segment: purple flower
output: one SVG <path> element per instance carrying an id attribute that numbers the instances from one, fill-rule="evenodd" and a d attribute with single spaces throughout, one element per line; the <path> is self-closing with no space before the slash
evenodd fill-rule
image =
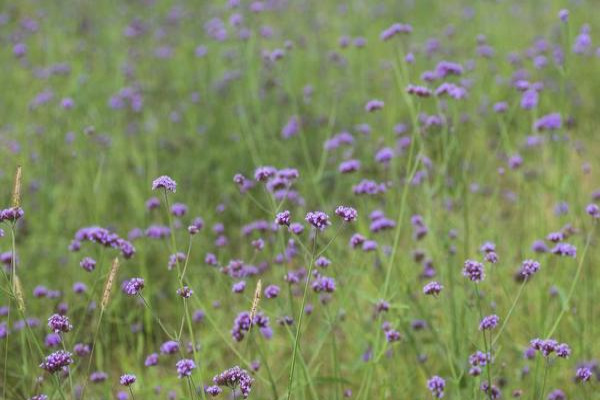
<path id="1" fill-rule="evenodd" d="M 4 222 L 5 221 L 16 222 L 16 221 L 24 216 L 24 212 L 22 208 L 18 207 L 13 207 L 6 209 L 0 210 L 0 223 Z"/>
<path id="2" fill-rule="evenodd" d="M 270 166 L 261 166 L 263 167 L 258 167 L 255 171 L 254 176 L 256 181 L 259 181 L 264 182 L 273 177 L 274 177 L 277 172 L 277 171 L 274 167 Z"/>
<path id="3" fill-rule="evenodd" d="M 177 185 L 175 181 L 171 178 L 168 176 L 164 175 L 155 179 L 152 184 L 152 190 L 163 189 L 166 191 L 169 191 L 175 193 L 176 191 L 176 187 Z"/>
<path id="4" fill-rule="evenodd" d="M 308 212 L 306 215 L 305 220 L 319 230 L 324 230 L 329 224 L 330 226 L 329 216 L 325 213 L 321 211 L 315 211 L 313 212 Z"/>
<path id="5" fill-rule="evenodd" d="M 537 91 L 532 89 L 527 89 L 523 94 L 521 100 L 521 108 L 528 110 L 535 108 L 537 106 L 539 97 Z"/>
<path id="6" fill-rule="evenodd" d="M 312 288 L 315 292 L 319 293 L 320 292 L 324 292 L 331 293 L 335 291 L 336 287 L 335 281 L 332 277 L 319 276 L 312 284 Z"/>
<path id="7" fill-rule="evenodd" d="M 559 389 L 556 389 L 549 393 L 547 400 L 566 400 L 566 396 L 563 391 Z"/>
<path id="8" fill-rule="evenodd" d="M 210 395 L 214 397 L 218 396 L 222 391 L 222 389 L 218 386 L 214 385 L 212 386 L 206 387 L 205 392 Z"/>
<path id="9" fill-rule="evenodd" d="M 470 280 L 477 283 L 483 281 L 484 277 L 485 279 L 484 267 L 482 263 L 472 260 L 466 260 L 464 264 L 463 272 L 463 276 L 467 277 Z"/>
<path id="10" fill-rule="evenodd" d="M 493 314 L 485 317 L 481 320 L 479 327 L 480 332 L 481 331 L 486 330 L 491 330 L 495 328 L 499 322 L 499 318 L 497 315 Z"/>
<path id="11" fill-rule="evenodd" d="M 600 207 L 597 205 L 593 203 L 590 203 L 586 208 L 586 212 L 591 216 L 596 219 L 600 218 Z"/>
<path id="12" fill-rule="evenodd" d="M 555 247 L 551 250 L 552 253 L 561 256 L 565 256 L 575 258 L 576 256 L 576 247 L 570 244 L 566 243 L 557 243 Z"/>
<path id="13" fill-rule="evenodd" d="M 267 299 L 275 298 L 279 295 L 280 291 L 280 290 L 279 286 L 275 285 L 268 285 L 264 290 L 264 294 Z"/>
<path id="14" fill-rule="evenodd" d="M 193 293 L 194 293 L 192 289 L 187 286 L 184 286 L 184 287 L 177 289 L 177 294 L 181 297 L 185 299 L 190 298 Z"/>
<path id="15" fill-rule="evenodd" d="M 535 123 L 535 129 L 539 131 L 548 130 L 555 130 L 560 129 L 562 125 L 562 121 L 560 113 L 552 113 L 539 118 Z"/>
<path id="16" fill-rule="evenodd" d="M 171 206 L 171 214 L 177 217 L 181 217 L 185 215 L 186 214 L 188 209 L 186 205 L 181 203 L 176 203 Z"/>
<path id="17" fill-rule="evenodd" d="M 568 20 L 569 14 L 569 10 L 565 9 L 561 9 L 558 14 L 559 19 L 563 22 L 567 22 Z"/>
<path id="18" fill-rule="evenodd" d="M 129 386 L 136 382 L 136 376 L 131 374 L 125 374 L 120 377 L 120 384 L 124 386 Z"/>
<path id="19" fill-rule="evenodd" d="M 242 281 L 244 280 L 237 282 L 232 285 L 232 292 L 235 293 L 241 293 L 245 290 L 246 286 L 246 281 Z"/>
<path id="20" fill-rule="evenodd" d="M 291 137 L 296 135 L 299 132 L 300 128 L 300 122 L 299 117 L 295 115 L 291 117 L 290 118 L 284 127 L 282 128 L 281 132 L 281 136 L 285 139 L 291 138 Z"/>
<path id="21" fill-rule="evenodd" d="M 359 170 L 361 166 L 360 160 L 356 160 L 352 159 L 354 160 L 349 160 L 341 162 L 338 168 L 338 172 L 346 174 L 347 173 L 351 173 Z"/>
<path id="22" fill-rule="evenodd" d="M 540 263 L 534 260 L 524 260 L 522 263 L 519 273 L 522 277 L 526 278 L 530 277 L 536 273 L 540 268 Z"/>
<path id="23" fill-rule="evenodd" d="M 384 105 L 384 101 L 374 99 L 366 103 L 365 108 L 366 112 L 374 112 L 383 109 Z"/>
<path id="24" fill-rule="evenodd" d="M 228 387 L 234 390 L 237 388 L 239 388 L 241 392 L 244 399 L 248 398 L 254 379 L 250 376 L 248 372 L 242 369 L 238 366 L 236 366 L 227 370 L 226 370 L 213 378 L 213 383 L 219 386 L 223 386 Z"/>
<path id="25" fill-rule="evenodd" d="M 432 95 L 432 91 L 426 87 L 413 85 L 408 85 L 405 91 L 409 94 L 424 98 L 429 97 Z"/>
<path id="26" fill-rule="evenodd" d="M 191 376 L 192 372 L 196 367 L 196 366 L 193 360 L 189 359 L 181 359 L 183 360 L 179 360 L 176 364 L 176 367 L 179 379 L 180 378 L 187 377 Z"/>
<path id="27" fill-rule="evenodd" d="M 74 327 L 70 323 L 68 317 L 58 314 L 54 314 L 48 318 L 48 325 L 50 329 L 56 333 L 63 332 L 68 332 Z"/>
<path id="28" fill-rule="evenodd" d="M 126 282 L 123 288 L 124 293 L 125 293 L 130 296 L 134 296 L 138 294 L 144 287 L 144 279 L 140 278 L 132 278 Z"/>
<path id="29" fill-rule="evenodd" d="M 291 222 L 291 215 L 289 210 L 286 210 L 276 215 L 275 222 L 279 225 L 284 226 L 284 225 L 289 227 Z"/>
<path id="30" fill-rule="evenodd" d="M 98 383 L 106 381 L 106 380 L 108 377 L 108 376 L 105 372 L 99 371 L 95 371 L 90 374 L 90 381 L 94 383 Z"/>
<path id="31" fill-rule="evenodd" d="M 165 355 L 178 353 L 179 349 L 179 343 L 171 340 L 172 341 L 167 341 L 163 343 L 160 347 L 160 350 L 161 354 L 165 354 Z"/>
<path id="32" fill-rule="evenodd" d="M 40 367 L 50 373 L 54 373 L 73 363 L 72 354 L 63 350 L 60 350 L 51 354 L 46 357 L 44 362 L 40 364 Z"/>
<path id="33" fill-rule="evenodd" d="M 152 353 L 146 357 L 144 364 L 147 367 L 154 366 L 158 364 L 158 357 L 159 357 L 157 353 Z"/>
<path id="34" fill-rule="evenodd" d="M 558 357 L 564 358 L 568 358 L 571 354 L 571 350 L 568 344 L 565 343 L 561 343 L 556 346 L 556 350 L 555 350 Z"/>
<path id="35" fill-rule="evenodd" d="M 348 222 L 352 222 L 356 220 L 357 216 L 357 212 L 354 208 L 350 207 L 342 206 L 338 206 L 335 211 L 335 214 L 344 219 L 344 221 Z"/>
<path id="36" fill-rule="evenodd" d="M 591 379 L 592 375 L 592 372 L 590 368 L 586 367 L 581 367 L 577 369 L 575 376 L 576 381 L 579 382 L 584 383 L 582 382 L 587 382 Z"/>
<path id="37" fill-rule="evenodd" d="M 442 291 L 443 287 L 443 285 L 442 285 L 436 281 L 434 281 L 427 283 L 423 288 L 423 293 L 427 295 L 431 295 L 436 296 Z"/>
<path id="38" fill-rule="evenodd" d="M 444 379 L 438 376 L 434 376 L 427 381 L 427 386 L 431 393 L 434 398 L 444 398 L 445 381 Z"/>

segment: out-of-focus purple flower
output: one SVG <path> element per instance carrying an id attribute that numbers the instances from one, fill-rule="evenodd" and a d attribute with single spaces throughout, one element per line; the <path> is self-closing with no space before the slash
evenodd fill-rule
<path id="1" fill-rule="evenodd" d="M 125 374 L 120 377 L 120 384 L 124 386 L 129 386 L 136 382 L 136 376 L 132 374 Z"/>
<path id="2" fill-rule="evenodd" d="M 479 329 L 480 331 L 487 330 L 491 330 L 495 328 L 498 324 L 500 319 L 497 315 L 493 314 L 485 317 L 482 319 L 479 325 Z"/>
<path id="3" fill-rule="evenodd" d="M 267 299 L 275 298 L 279 295 L 280 291 L 280 290 L 279 286 L 275 285 L 268 285 L 264 290 L 264 294 Z"/>
<path id="4" fill-rule="evenodd" d="M 409 94 L 424 98 L 429 97 L 433 94 L 431 90 L 425 87 L 421 86 L 412 85 L 408 85 L 405 91 Z"/>
<path id="5" fill-rule="evenodd" d="M 596 219 L 599 219 L 600 217 L 600 207 L 596 204 L 592 203 L 588 205 L 587 204 L 586 210 L 587 214 Z"/>
<path id="6" fill-rule="evenodd" d="M 275 222 L 279 225 L 284 226 L 288 226 L 289 228 L 291 221 L 291 215 L 289 210 L 284 210 L 286 211 L 281 212 L 276 215 Z"/>
<path id="7" fill-rule="evenodd" d="M 177 217 L 181 217 L 185 215 L 186 214 L 188 209 L 186 205 L 181 203 L 176 203 L 171 206 L 171 214 Z"/>
<path id="8" fill-rule="evenodd" d="M 193 360 L 189 359 L 181 359 L 183 360 L 179 360 L 176 364 L 176 367 L 179 379 L 180 378 L 187 377 L 191 376 L 192 372 L 196 367 L 196 366 Z"/>
<path id="9" fill-rule="evenodd" d="M 159 357 L 157 353 L 152 353 L 146 357 L 144 364 L 147 368 L 148 367 L 154 366 L 158 364 L 158 357 Z"/>
<path id="10" fill-rule="evenodd" d="M 165 342 L 160 346 L 160 350 L 161 354 L 174 354 L 178 352 L 180 347 L 178 342 L 170 340 Z"/>
<path id="11" fill-rule="evenodd" d="M 281 135 L 284 139 L 288 139 L 294 136 L 299 132 L 300 128 L 300 119 L 295 115 L 291 117 L 290 118 L 284 127 L 282 128 Z"/>
<path id="12" fill-rule="evenodd" d="M 525 109 L 526 110 L 530 110 L 536 107 L 537 107 L 539 97 L 537 91 L 532 89 L 529 89 L 524 92 L 522 97 L 521 100 L 521 108 Z"/>
<path id="13" fill-rule="evenodd" d="M 338 171 L 342 173 L 351 173 L 359 170 L 361 166 L 361 164 L 359 160 L 348 160 L 340 163 L 339 168 L 338 166 Z"/>
<path id="14" fill-rule="evenodd" d="M 431 295 L 436 296 L 442 291 L 443 287 L 440 283 L 436 281 L 434 281 L 427 283 L 423 288 L 423 293 L 427 295 Z"/>
<path id="15" fill-rule="evenodd" d="M 232 285 L 232 292 L 235 293 L 241 293 L 245 290 L 246 286 L 246 281 L 242 281 L 244 280 L 237 282 Z"/>
<path id="16" fill-rule="evenodd" d="M 559 19 L 563 22 L 567 22 L 568 20 L 569 14 L 569 10 L 565 9 L 561 9 L 558 14 Z"/>
<path id="17" fill-rule="evenodd" d="M 185 299 L 190 298 L 193 293 L 193 290 L 187 286 L 180 287 L 182 288 L 177 289 L 177 294 L 181 297 Z"/>
<path id="18" fill-rule="evenodd" d="M 312 289 L 318 293 L 323 292 L 330 293 L 334 292 L 336 288 L 336 284 L 334 279 L 330 277 L 323 276 L 319 276 L 312 284 Z"/>
<path id="19" fill-rule="evenodd" d="M 126 282 L 123 288 L 123 292 L 130 296 L 134 296 L 140 293 L 141 291 L 144 287 L 144 279 L 140 278 L 132 278 Z"/>
<path id="20" fill-rule="evenodd" d="M 434 376 L 427 381 L 427 386 L 431 393 L 434 398 L 444 398 L 445 381 L 444 379 L 438 376 Z"/>
<path id="21" fill-rule="evenodd" d="M 577 369 L 575 376 L 576 381 L 581 383 L 590 381 L 590 380 L 592 376 L 592 372 L 590 368 L 588 367 L 581 367 Z"/>
<path id="22" fill-rule="evenodd" d="M 575 258 L 576 256 L 576 247 L 570 244 L 566 243 L 557 243 L 556 245 L 551 251 L 553 254 L 561 256 L 565 256 Z"/>
<path id="23" fill-rule="evenodd" d="M 539 271 L 540 267 L 540 263 L 534 260 L 524 260 L 519 271 L 519 273 L 522 277 L 527 278 L 531 277 L 532 276 Z"/>
<path id="24" fill-rule="evenodd" d="M 383 109 L 384 105 L 384 102 L 380 100 L 371 100 L 365 104 L 365 110 L 368 112 L 374 112 Z"/>
<path id="25" fill-rule="evenodd" d="M 541 117 L 535 123 L 535 129 L 539 131 L 548 130 L 555 130 L 560 129 L 562 125 L 562 121 L 560 113 L 552 113 Z"/>

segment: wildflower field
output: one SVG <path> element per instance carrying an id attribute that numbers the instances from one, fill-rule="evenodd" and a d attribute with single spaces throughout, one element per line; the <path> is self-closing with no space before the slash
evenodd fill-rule
<path id="1" fill-rule="evenodd" d="M 345 2 L 306 0 L 191 0 L 57 1 L 22 0 L 0 2 L 0 392 L 3 400 L 94 399 L 266 399 L 275 400 L 470 399 L 600 400 L 600 207 L 600 39 L 600 3 L 595 0 L 350 0 Z"/>

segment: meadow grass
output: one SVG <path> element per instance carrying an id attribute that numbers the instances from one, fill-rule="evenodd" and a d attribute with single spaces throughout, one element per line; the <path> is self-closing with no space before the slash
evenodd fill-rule
<path id="1" fill-rule="evenodd" d="M 25 0 L 0 4 L 0 210 L 0 260 L 0 392 L 3 399 L 211 398 L 211 392 L 223 398 L 242 398 L 261 399 L 426 399 L 441 395 L 452 400 L 522 397 L 528 399 L 600 399 L 598 276 L 598 217 L 590 204 L 600 204 L 597 98 L 600 91 L 600 52 L 594 39 L 600 20 L 595 1 L 302 1 L 147 1 L 45 2 Z M 39 367 L 47 356 L 60 351 L 72 353 L 68 370 Z M 59 327 L 52 336 L 46 320 L 54 314 L 66 315 L 72 328 Z M 396 23 L 411 24 L 411 33 L 397 32 L 387 41 L 379 36 Z M 359 214 L 347 221 L 335 214 L 339 205 L 351 207 Z M 164 174 L 176 181 L 176 191 L 152 183 Z M 500 319 L 491 329 L 479 329 L 482 318 L 494 314 Z M 340 162 L 360 161 L 357 172 L 340 173 Z M 486 270 L 484 280 L 462 271 L 466 264 Z M 317 210 L 328 214 L 326 226 L 306 215 Z M 526 260 L 536 260 L 540 267 L 525 278 Z M 428 296 L 423 287 L 432 280 L 443 286 Z M 79 265 L 86 256 L 97 262 L 91 272 Z M 128 387 L 121 384 L 123 374 L 134 374 L 137 381 Z M 143 289 L 127 285 L 135 276 L 144 280 Z M 145 366 L 146 357 L 157 352 L 157 365 Z M 298 232 L 280 214 L 288 210 Z M 184 286 L 193 291 L 188 299 L 178 295 Z M 433 93 L 446 81 L 448 94 Z M 569 18 L 559 19 L 561 9 L 569 9 Z M 361 187 L 376 194 L 355 194 Z M 10 217 L 20 207 L 25 216 Z"/>

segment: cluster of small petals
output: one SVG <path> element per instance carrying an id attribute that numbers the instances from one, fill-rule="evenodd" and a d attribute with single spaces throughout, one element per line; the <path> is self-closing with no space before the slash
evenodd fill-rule
<path id="1" fill-rule="evenodd" d="M 121 385 L 125 386 L 129 386 L 136 382 L 136 376 L 131 374 L 125 374 L 121 376 L 119 381 Z"/>
<path id="2" fill-rule="evenodd" d="M 290 211 L 286 210 L 282 212 L 281 212 L 276 215 L 275 222 L 279 225 L 284 226 L 288 226 L 289 228 L 291 221 L 291 216 Z"/>
<path id="3" fill-rule="evenodd" d="M 408 34 L 412 33 L 412 26 L 409 24 L 395 23 L 380 33 L 380 38 L 382 41 L 386 41 L 390 39 L 399 34 Z"/>
<path id="4" fill-rule="evenodd" d="M 519 274 L 523 277 L 530 277 L 539 271 L 540 267 L 540 263 L 534 260 L 524 260 L 519 271 Z"/>
<path id="5" fill-rule="evenodd" d="M 464 267 L 462 272 L 465 277 L 474 282 L 481 282 L 485 278 L 484 267 L 482 263 L 472 260 L 465 260 Z"/>
<path id="6" fill-rule="evenodd" d="M 239 366 L 236 366 L 226 370 L 220 374 L 213 377 L 213 384 L 220 386 L 224 386 L 232 389 L 239 388 L 244 399 L 248 398 L 254 380 L 249 374 L 246 370 L 241 369 Z"/>
<path id="7" fill-rule="evenodd" d="M 265 298 L 270 299 L 275 298 L 279 295 L 280 291 L 280 290 L 279 286 L 275 285 L 268 285 L 264 290 L 264 292 Z"/>
<path id="8" fill-rule="evenodd" d="M 419 97 L 429 97 L 432 95 L 432 91 L 429 88 L 421 86 L 413 85 L 408 85 L 406 89 L 407 94 L 415 95 Z"/>
<path id="9" fill-rule="evenodd" d="M 177 289 L 177 294 L 181 297 L 186 299 L 191 297 L 192 293 L 193 295 L 193 290 L 187 286 L 184 286 L 184 287 Z"/>
<path id="10" fill-rule="evenodd" d="M 353 193 L 359 195 L 364 194 L 373 195 L 386 192 L 387 189 L 385 183 L 378 183 L 374 181 L 365 179 L 353 186 Z"/>
<path id="11" fill-rule="evenodd" d="M 330 226 L 329 216 L 325 213 L 321 211 L 315 211 L 313 212 L 308 212 L 306 215 L 305 220 L 319 230 L 324 230 L 329 224 Z"/>
<path id="12" fill-rule="evenodd" d="M 571 355 L 571 350 L 569 346 L 565 343 L 560 343 L 553 339 L 541 339 L 537 338 L 530 341 L 530 345 L 532 349 L 541 352 L 544 357 L 549 357 L 552 353 L 556 353 L 557 356 L 563 358 L 567 358 Z"/>
<path id="13" fill-rule="evenodd" d="M 347 160 L 340 163 L 338 169 L 339 172 L 344 174 L 349 173 L 355 172 L 359 170 L 361 166 L 361 162 L 358 160 L 353 160 L 355 159 L 351 160 Z"/>
<path id="14" fill-rule="evenodd" d="M 145 282 L 143 278 L 131 278 L 130 280 L 126 281 L 124 286 L 123 289 L 124 293 L 125 293 L 130 296 L 134 296 L 140 293 L 140 291 L 144 288 L 144 284 Z"/>
<path id="15" fill-rule="evenodd" d="M 69 332 L 73 327 L 70 322 L 68 317 L 58 314 L 54 314 L 48 318 L 48 327 L 56 333 L 63 332 Z"/>
<path id="16" fill-rule="evenodd" d="M 562 128 L 562 121 L 560 113 L 552 113 L 541 117 L 535 123 L 535 129 L 539 131 L 550 130 L 556 130 Z"/>
<path id="17" fill-rule="evenodd" d="M 423 293 L 427 295 L 431 295 L 436 296 L 442 291 L 443 287 L 443 285 L 442 285 L 436 281 L 434 281 L 427 283 L 423 288 Z"/>
<path id="18" fill-rule="evenodd" d="M 484 330 L 491 330 L 497 327 L 498 324 L 500 319 L 497 315 L 493 314 L 485 317 L 482 319 L 479 325 L 479 330 L 483 331 Z"/>
<path id="19" fill-rule="evenodd" d="M 40 364 L 40 367 L 50 373 L 54 373 L 61 370 L 69 365 L 73 363 L 72 354 L 68 352 L 63 350 L 58 351 L 53 353 L 46 357 L 44 362 Z"/>
<path id="20" fill-rule="evenodd" d="M 598 219 L 600 219 L 600 208 L 597 204 L 591 203 L 586 208 L 586 212 L 592 217 Z"/>
<path id="21" fill-rule="evenodd" d="M 147 367 L 156 366 L 158 363 L 158 359 L 159 357 L 157 353 L 152 353 L 146 357 L 144 364 Z"/>
<path id="22" fill-rule="evenodd" d="M 576 370 L 575 379 L 577 382 L 581 382 L 581 383 L 590 381 L 590 380 L 592 376 L 592 372 L 590 368 L 585 366 L 584 367 L 580 367 Z"/>
<path id="23" fill-rule="evenodd" d="M 81 241 L 88 241 L 112 248 L 119 249 L 124 257 L 128 259 L 132 257 L 135 253 L 135 248 L 131 243 L 106 229 L 99 227 L 93 226 L 83 228 L 76 232 L 74 240 L 71 244 L 70 249 L 73 251 L 79 250 Z"/>
<path id="24" fill-rule="evenodd" d="M 164 355 L 170 354 L 174 354 L 178 352 L 180 347 L 178 342 L 174 341 L 170 340 L 172 341 L 167 341 L 163 343 L 160 347 L 160 350 L 161 354 L 166 354 Z"/>
<path id="25" fill-rule="evenodd" d="M 24 210 L 20 207 L 11 207 L 13 208 L 9 208 L 0 210 L 0 223 L 7 221 L 14 222 L 18 220 L 24 216 Z"/>
<path id="26" fill-rule="evenodd" d="M 218 396 L 221 392 L 222 394 L 222 390 L 219 386 L 215 385 L 210 386 L 206 387 L 205 392 L 210 395 L 214 397 Z"/>
<path id="27" fill-rule="evenodd" d="M 384 105 L 384 101 L 374 99 L 366 103 L 365 108 L 366 112 L 374 112 L 383 109 Z"/>
<path id="28" fill-rule="evenodd" d="M 551 249 L 551 253 L 552 253 L 556 255 L 570 257 L 575 258 L 577 253 L 576 251 L 576 247 L 570 244 L 566 243 L 557 243 L 555 247 Z"/>
<path id="29" fill-rule="evenodd" d="M 165 191 L 169 191 L 175 193 L 177 185 L 175 181 L 171 178 L 168 176 L 164 175 L 155 179 L 152 183 L 152 190 L 164 189 Z"/>
<path id="30" fill-rule="evenodd" d="M 189 359 L 181 359 L 176 363 L 176 367 L 179 379 L 180 378 L 187 377 L 191 376 L 192 372 L 196 367 L 196 366 L 193 360 Z"/>
<path id="31" fill-rule="evenodd" d="M 444 398 L 445 381 L 444 379 L 438 376 L 434 376 L 427 381 L 427 386 L 431 393 L 434 398 Z"/>
<path id="32" fill-rule="evenodd" d="M 320 276 L 312 282 L 312 288 L 316 293 L 323 292 L 330 293 L 334 292 L 336 288 L 336 284 L 334 278 L 324 276 Z"/>
<path id="33" fill-rule="evenodd" d="M 255 170 L 254 177 L 256 181 L 265 182 L 276 175 L 277 171 L 275 167 L 269 166 L 261 166 L 263 167 L 259 167 Z"/>
<path id="34" fill-rule="evenodd" d="M 355 208 L 343 206 L 338 206 L 335 211 L 335 214 L 340 217 L 344 219 L 344 221 L 348 222 L 352 222 L 356 220 L 358 214 Z"/>
<path id="35" fill-rule="evenodd" d="M 89 272 L 93 271 L 95 269 L 96 265 L 96 261 L 93 259 L 89 257 L 86 257 L 81 260 L 80 265 L 83 269 Z"/>

